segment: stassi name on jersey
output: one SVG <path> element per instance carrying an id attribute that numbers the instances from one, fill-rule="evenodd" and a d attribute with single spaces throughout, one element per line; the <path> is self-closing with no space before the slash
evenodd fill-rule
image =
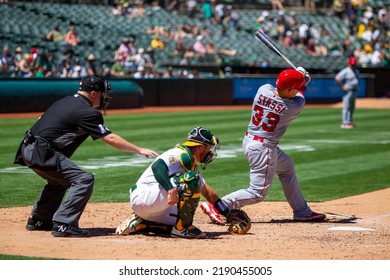
<path id="1" fill-rule="evenodd" d="M 268 108 L 276 113 L 281 113 L 288 108 L 287 107 L 287 106 L 282 103 L 280 103 L 277 101 L 273 99 L 260 94 L 258 100 L 257 99 L 257 104 Z"/>

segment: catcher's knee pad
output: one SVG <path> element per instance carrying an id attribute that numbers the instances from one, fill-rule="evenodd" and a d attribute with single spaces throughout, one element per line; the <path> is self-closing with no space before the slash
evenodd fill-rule
<path id="1" fill-rule="evenodd" d="M 199 176 L 197 172 L 191 171 L 187 172 L 173 178 L 176 185 L 179 194 L 178 213 L 178 220 L 176 224 L 176 228 L 181 229 L 187 228 L 192 225 L 194 215 L 200 199 L 200 192 L 201 188 L 199 184 Z"/>

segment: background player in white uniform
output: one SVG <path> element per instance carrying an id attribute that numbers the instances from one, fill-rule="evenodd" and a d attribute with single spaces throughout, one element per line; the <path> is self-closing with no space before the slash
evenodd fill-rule
<path id="1" fill-rule="evenodd" d="M 220 217 L 216 216 L 215 209 L 224 216 L 226 206 L 230 209 L 238 208 L 263 201 L 268 193 L 276 174 L 279 176 L 287 201 L 293 210 L 293 220 L 298 221 L 321 221 L 325 219 L 325 215 L 312 211 L 302 195 L 296 174 L 293 162 L 277 145 L 290 124 L 304 108 L 305 100 L 303 93 L 306 88 L 306 82 L 310 82 L 310 75 L 300 66 L 300 71 L 289 69 L 282 71 L 278 76 L 276 83 L 276 88 L 269 84 L 264 85 L 259 88 L 253 102 L 251 117 L 246 134 L 243 140 L 243 151 L 250 164 L 250 184 L 249 188 L 236 191 L 225 196 L 216 204 L 212 205 L 206 202 L 201 205 L 202 210 L 215 222 L 220 223 Z"/>
<path id="2" fill-rule="evenodd" d="M 219 147 L 219 140 L 207 129 L 200 127 L 195 127 L 188 134 L 188 140 L 183 143 L 172 148 L 158 156 L 154 162 L 146 169 L 134 186 L 130 189 L 130 205 L 135 214 L 123 222 L 117 228 L 116 233 L 122 235 L 133 233 L 149 231 L 170 230 L 171 237 L 194 238 L 207 238 L 206 234 L 196 227 L 192 225 L 194 214 L 199 202 L 201 194 L 209 201 L 213 204 L 219 199 L 215 192 L 206 182 L 200 173 L 198 167 L 198 163 L 202 164 L 203 168 L 217 156 L 217 150 Z"/>
<path id="3" fill-rule="evenodd" d="M 355 57 L 350 57 L 348 61 L 348 66 L 341 70 L 335 77 L 335 81 L 337 82 L 344 92 L 343 99 L 342 122 L 341 128 L 349 129 L 354 128 L 353 119 L 353 113 L 355 109 L 355 105 L 358 88 L 359 78 L 359 72 L 356 68 L 356 64 L 357 62 Z"/>

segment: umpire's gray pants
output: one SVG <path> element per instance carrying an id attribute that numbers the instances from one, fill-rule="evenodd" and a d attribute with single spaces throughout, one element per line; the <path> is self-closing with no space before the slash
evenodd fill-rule
<path id="1" fill-rule="evenodd" d="M 74 225 L 78 226 L 78 222 L 92 194 L 94 183 L 94 174 L 84 171 L 63 154 L 59 153 L 59 162 L 60 170 L 46 170 L 43 168 L 32 168 L 33 171 L 47 181 L 39 197 L 32 210 L 32 216 L 41 220 L 50 221 Z M 67 190 L 69 190 L 65 199 L 64 198 Z"/>

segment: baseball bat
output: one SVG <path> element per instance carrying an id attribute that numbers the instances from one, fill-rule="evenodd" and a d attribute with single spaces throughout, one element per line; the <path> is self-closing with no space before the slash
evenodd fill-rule
<path id="1" fill-rule="evenodd" d="M 280 57 L 288 64 L 293 68 L 296 70 L 297 68 L 283 53 L 279 50 L 273 42 L 269 40 L 268 36 L 261 31 L 262 30 L 257 30 L 255 33 L 255 37 L 260 41 L 265 44 L 268 48 Z"/>

